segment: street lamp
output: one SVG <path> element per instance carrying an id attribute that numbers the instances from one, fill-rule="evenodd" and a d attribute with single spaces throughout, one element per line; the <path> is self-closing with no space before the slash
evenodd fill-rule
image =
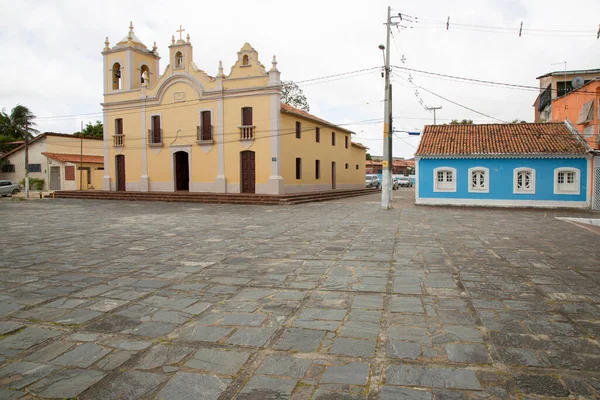
<path id="1" fill-rule="evenodd" d="M 392 132 L 397 133 L 406 133 L 410 135 L 417 136 L 418 136 L 422 133 L 418 131 L 413 131 L 399 130 L 395 130 Z"/>

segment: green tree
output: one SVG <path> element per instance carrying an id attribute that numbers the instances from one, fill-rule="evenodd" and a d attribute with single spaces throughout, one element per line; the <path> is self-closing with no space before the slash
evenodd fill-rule
<path id="1" fill-rule="evenodd" d="M 281 98 L 281 102 L 291 106 L 308 112 L 310 109 L 307 99 L 302 90 L 295 82 L 291 81 L 282 81 Z"/>
<path id="2" fill-rule="evenodd" d="M 370 154 L 371 153 L 366 153 L 366 160 L 372 160 L 372 158 Z"/>
<path id="3" fill-rule="evenodd" d="M 95 124 L 88 122 L 83 130 L 78 132 L 74 132 L 74 136 L 86 138 L 101 139 L 103 138 L 103 125 L 101 121 L 97 120 Z"/>
<path id="4" fill-rule="evenodd" d="M 26 106 L 18 105 L 13 108 L 9 114 L 3 109 L 0 114 L 0 136 L 6 136 L 20 140 L 25 141 L 25 164 L 26 168 L 25 179 L 28 185 L 29 179 L 27 170 L 28 162 L 28 143 L 33 136 L 40 132 L 35 129 L 36 124 L 34 120 L 36 117 Z M 26 186 L 26 192 L 28 196 L 28 189 Z"/>
<path id="5" fill-rule="evenodd" d="M 515 119 L 511 121 L 512 124 L 521 123 L 526 123 L 526 121 L 524 120 Z"/>
<path id="6" fill-rule="evenodd" d="M 450 125 L 468 125 L 473 124 L 473 120 L 470 120 L 464 119 L 461 121 L 455 120 L 453 119 L 450 123 Z"/>
<path id="7" fill-rule="evenodd" d="M 11 110 L 9 115 L 4 108 L 0 113 L 0 142 L 20 141 L 29 140 L 35 136 L 33 135 L 39 133 L 35 128 L 36 124 L 34 121 L 36 117 L 26 106 L 18 105 Z"/>

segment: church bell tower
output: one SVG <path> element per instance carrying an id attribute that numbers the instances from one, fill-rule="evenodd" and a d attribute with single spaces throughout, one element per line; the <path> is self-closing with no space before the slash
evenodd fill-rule
<path id="1" fill-rule="evenodd" d="M 150 51 L 139 38 L 135 35 L 133 25 L 130 21 L 129 31 L 125 37 L 118 42 L 112 49 L 107 36 L 104 48 L 102 52 L 104 61 L 104 95 L 109 94 L 129 91 L 151 86 L 155 83 L 158 76 L 159 64 L 160 58 L 157 51 L 156 42 Z"/>

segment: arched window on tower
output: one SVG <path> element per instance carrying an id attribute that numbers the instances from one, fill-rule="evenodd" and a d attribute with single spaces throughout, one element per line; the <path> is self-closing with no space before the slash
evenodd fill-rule
<path id="1" fill-rule="evenodd" d="M 142 86 L 148 86 L 150 83 L 150 71 L 148 66 L 143 64 L 140 70 L 140 81 Z"/>
<path id="2" fill-rule="evenodd" d="M 244 55 L 242 61 L 242 65 L 245 66 L 249 65 L 249 59 L 248 55 Z"/>
<path id="3" fill-rule="evenodd" d="M 120 64 L 118 62 L 113 64 L 112 71 L 112 89 L 115 90 L 120 90 L 122 86 L 121 83 L 122 83 L 121 68 Z"/>
<path id="4" fill-rule="evenodd" d="M 183 57 L 182 53 L 178 51 L 175 55 L 175 68 L 180 69 L 178 68 L 183 68 Z"/>

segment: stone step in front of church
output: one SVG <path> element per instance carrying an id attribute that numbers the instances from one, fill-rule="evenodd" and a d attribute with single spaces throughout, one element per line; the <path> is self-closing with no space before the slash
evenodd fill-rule
<path id="1" fill-rule="evenodd" d="M 54 191 L 54 198 L 111 200 L 146 201 L 180 202 L 226 204 L 289 205 L 332 200 L 371 194 L 379 192 L 375 189 L 352 189 L 350 190 L 331 190 L 327 191 L 280 195 L 275 195 L 240 193 L 161 192 L 137 192 L 115 191 Z"/>

